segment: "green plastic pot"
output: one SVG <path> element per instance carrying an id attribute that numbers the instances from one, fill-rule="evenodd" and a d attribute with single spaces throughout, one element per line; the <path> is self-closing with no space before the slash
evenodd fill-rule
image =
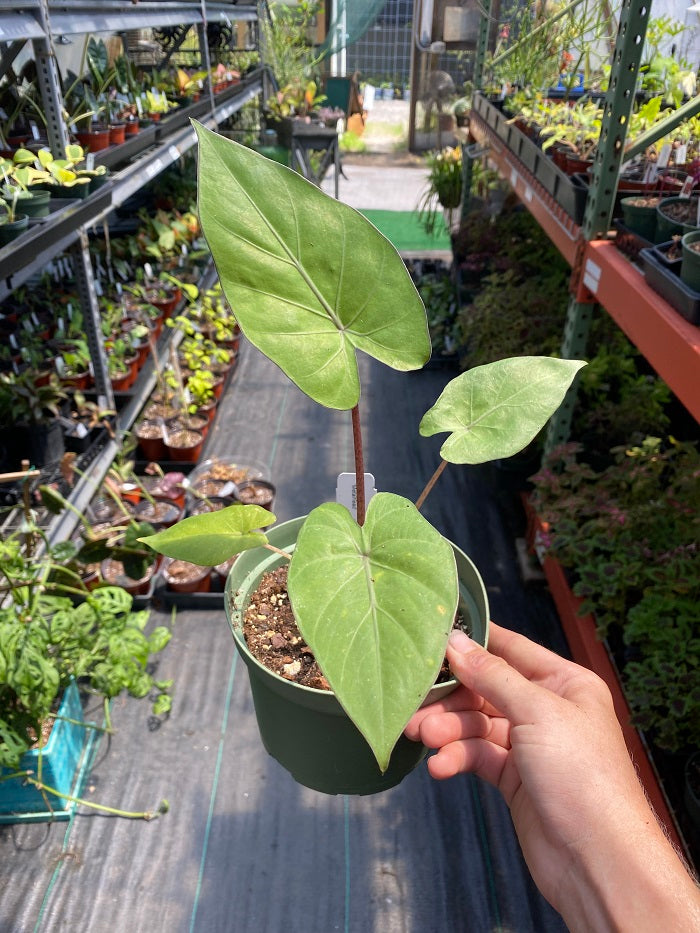
<path id="1" fill-rule="evenodd" d="M 17 214 L 16 219 L 12 222 L 5 220 L 3 216 L 0 216 L 0 247 L 8 244 L 20 236 L 28 227 L 28 223 L 29 217 L 25 214 Z"/>
<path id="2" fill-rule="evenodd" d="M 50 192 L 47 190 L 33 190 L 20 193 L 17 202 L 17 208 L 18 214 L 23 214 L 29 217 L 42 217 L 47 216 L 49 212 Z M 6 195 L 6 190 L 2 192 Z"/>
<path id="3" fill-rule="evenodd" d="M 620 201 L 625 226 L 642 238 L 652 243 L 656 241 L 656 217 L 658 200 L 654 199 L 652 203 L 648 204 L 638 203 L 644 199 L 637 197 L 624 198 Z"/>
<path id="4" fill-rule="evenodd" d="M 700 252 L 690 248 L 691 244 L 700 243 L 700 229 L 684 234 L 681 241 L 682 245 L 682 258 L 680 274 L 681 280 L 693 290 L 700 292 Z"/>
<path id="5" fill-rule="evenodd" d="M 656 243 L 662 243 L 668 241 L 674 236 L 689 232 L 697 228 L 694 220 L 697 214 L 698 197 L 682 198 L 678 196 L 672 196 L 661 200 L 657 208 L 656 227 Z M 678 203 L 686 203 L 690 208 L 690 215 L 693 221 L 677 221 L 668 216 L 665 211 L 669 206 Z"/>
<path id="6" fill-rule="evenodd" d="M 301 784 L 327 794 L 373 794 L 394 787 L 426 757 L 427 751 L 425 747 L 402 736 L 393 751 L 388 769 L 383 775 L 367 742 L 349 718 L 332 692 L 309 688 L 287 680 L 268 670 L 249 652 L 242 633 L 242 617 L 263 574 L 281 565 L 286 558 L 260 548 L 243 552 L 234 563 L 226 582 L 225 605 L 236 647 L 247 667 L 260 735 L 266 750 Z M 469 618 L 473 638 L 484 646 L 487 642 L 489 611 L 485 587 L 475 567 L 466 555 L 453 544 L 458 571 L 461 610 Z M 288 552 L 292 551 L 305 516 L 274 527 L 268 534 L 270 543 Z M 434 686 L 425 700 L 426 704 L 444 697 L 457 687 L 456 679 Z"/>

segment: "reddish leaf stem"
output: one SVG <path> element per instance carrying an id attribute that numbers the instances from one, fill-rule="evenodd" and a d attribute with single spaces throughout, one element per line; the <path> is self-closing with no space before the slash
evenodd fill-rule
<path id="1" fill-rule="evenodd" d="M 366 508 L 365 504 L 364 471 L 363 451 L 361 430 L 359 408 L 359 403 L 352 410 L 353 443 L 355 459 L 356 487 L 356 512 L 358 525 L 362 526 L 365 520 Z"/>
<path id="2" fill-rule="evenodd" d="M 435 484 L 447 465 L 447 461 L 442 460 L 425 487 L 415 504 L 417 509 L 420 509 Z"/>

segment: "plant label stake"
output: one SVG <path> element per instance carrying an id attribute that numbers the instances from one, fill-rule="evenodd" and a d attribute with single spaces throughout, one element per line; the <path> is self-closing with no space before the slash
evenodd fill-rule
<path id="1" fill-rule="evenodd" d="M 355 473 L 346 472 L 338 475 L 336 489 L 336 502 L 345 506 L 355 519 L 357 518 L 357 486 Z M 364 473 L 364 479 L 365 501 L 368 504 L 377 491 L 374 486 L 375 480 L 374 476 L 370 473 Z"/>

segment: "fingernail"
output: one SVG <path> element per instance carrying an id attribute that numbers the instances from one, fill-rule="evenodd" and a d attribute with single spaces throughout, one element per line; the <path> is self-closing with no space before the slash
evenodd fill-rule
<path id="1" fill-rule="evenodd" d="M 464 653 L 474 650 L 477 645 L 465 632 L 459 629 L 454 629 L 450 634 L 448 642 L 451 648 L 459 652 Z"/>

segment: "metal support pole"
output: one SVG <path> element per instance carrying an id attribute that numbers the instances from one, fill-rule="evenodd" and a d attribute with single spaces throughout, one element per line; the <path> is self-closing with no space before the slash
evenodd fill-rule
<path id="1" fill-rule="evenodd" d="M 476 50 L 473 81 L 476 88 L 481 88 L 489 35 L 493 0 L 488 0 L 488 5 L 482 13 Z M 473 160 L 468 154 L 468 147 L 462 144 L 462 187 L 461 210 L 461 222 L 465 219 L 470 207 L 473 176 Z"/>
<path id="2" fill-rule="evenodd" d="M 103 342 L 100 321 L 100 315 L 92 268 L 89 255 L 88 237 L 86 232 L 81 229 L 77 240 L 70 248 L 77 288 L 83 314 L 88 346 L 90 352 L 97 395 L 106 408 L 114 408 L 114 399 Z"/>
<path id="3" fill-rule="evenodd" d="M 201 12 L 202 20 L 197 25 L 198 38 L 202 69 L 207 71 L 207 91 L 209 98 L 212 116 L 214 117 L 216 107 L 214 97 L 211 73 L 211 61 L 208 43 L 207 30 L 207 17 L 205 0 L 201 0 Z"/>
<path id="4" fill-rule="evenodd" d="M 622 0 L 619 23 L 599 140 L 592 169 L 592 178 L 581 230 L 582 239 L 588 241 L 607 234 L 611 222 L 621 162 L 627 157 L 624 151 L 626 134 L 633 106 L 639 68 L 651 6 L 648 0 Z M 561 354 L 563 358 L 581 358 L 585 355 L 593 312 L 594 304 L 585 304 L 573 296 L 569 302 Z M 562 405 L 550 420 L 545 445 L 546 453 L 568 440 L 577 391 L 575 382 Z M 577 266 L 575 274 L 580 276 L 583 270 Z"/>
<path id="5" fill-rule="evenodd" d="M 42 38 L 32 40 L 35 60 L 44 113 L 46 118 L 49 143 L 54 158 L 65 158 L 65 151 L 69 140 L 66 126 L 63 116 L 63 101 L 51 32 L 47 0 L 39 0 L 38 11 L 39 21 L 45 34 Z"/>
<path id="6" fill-rule="evenodd" d="M 19 53 L 25 45 L 25 40 L 17 40 L 9 43 L 0 44 L 0 78 L 4 77 L 10 70 L 13 63 Z M 3 44 L 5 47 L 1 48 Z"/>

